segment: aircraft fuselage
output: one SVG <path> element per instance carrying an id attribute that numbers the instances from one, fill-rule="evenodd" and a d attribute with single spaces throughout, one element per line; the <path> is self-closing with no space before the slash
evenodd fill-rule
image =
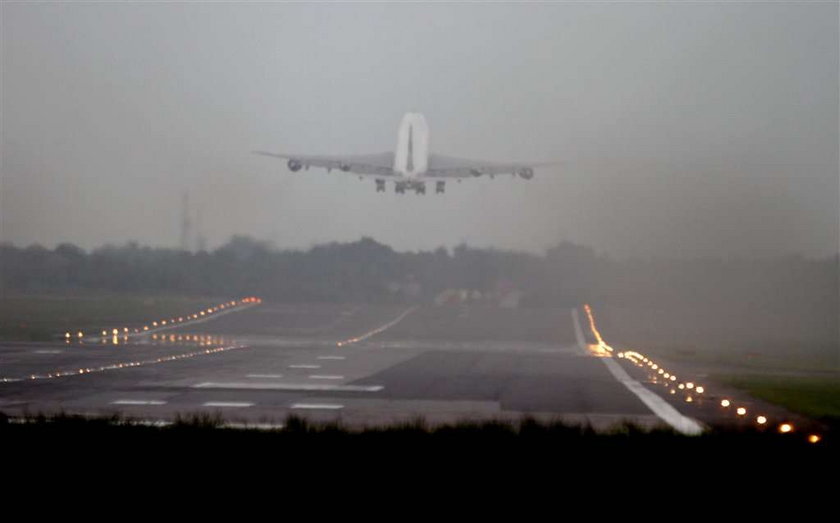
<path id="1" fill-rule="evenodd" d="M 429 151 L 429 128 L 423 115 L 419 113 L 406 113 L 402 119 L 398 131 L 398 137 L 394 157 L 394 164 L 393 169 L 395 173 L 409 179 L 421 177 L 428 169 Z"/>

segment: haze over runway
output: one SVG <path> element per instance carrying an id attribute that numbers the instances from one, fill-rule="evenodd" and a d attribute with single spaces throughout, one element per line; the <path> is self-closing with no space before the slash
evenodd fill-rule
<path id="1" fill-rule="evenodd" d="M 734 422 L 732 412 L 718 406 L 723 391 L 702 390 L 698 384 L 683 388 L 692 378 L 658 380 L 630 365 L 631 357 L 609 356 L 598 350 L 599 339 L 579 314 L 568 309 L 510 310 L 475 306 L 407 308 L 324 305 L 304 307 L 263 304 L 193 323 L 144 331 L 140 324 L 127 326 L 128 332 L 53 343 L 34 345 L 6 342 L 0 345 L 4 376 L 0 376 L 0 407 L 8 415 L 61 412 L 90 415 L 118 414 L 153 422 L 165 422 L 199 413 L 218 415 L 227 422 L 282 425 L 290 413 L 318 421 L 340 421 L 350 426 L 378 425 L 422 419 L 432 424 L 468 420 L 518 420 L 527 415 L 545 421 L 559 420 L 606 429 L 628 420 L 648 427 L 665 426 L 690 434 L 699 431 L 702 423 Z M 748 406 L 752 417 L 761 408 L 767 416 L 780 411 L 744 397 L 738 405 Z"/>

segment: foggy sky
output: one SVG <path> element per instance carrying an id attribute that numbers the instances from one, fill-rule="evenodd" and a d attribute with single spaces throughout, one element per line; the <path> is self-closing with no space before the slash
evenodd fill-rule
<path id="1" fill-rule="evenodd" d="M 537 4 L 169 4 L 163 3 L 3 4 L 1 8 L 2 159 L 0 185 L 0 239 L 18 244 L 73 242 L 87 248 L 126 241 L 177 247 L 183 190 L 188 190 L 193 212 L 201 212 L 199 228 L 213 248 L 237 233 L 269 240 L 282 249 L 370 236 L 403 251 L 461 243 L 538 251 L 566 239 L 618 256 L 766 256 L 796 253 L 820 257 L 838 251 L 838 3 L 786 4 L 659 3 Z M 529 181 L 505 177 L 449 182 L 445 196 L 378 194 L 371 180 L 317 170 L 289 173 L 283 161 L 249 154 L 255 149 L 304 154 L 362 154 L 393 150 L 398 121 L 407 110 L 426 114 L 434 153 L 500 161 L 562 161 Z"/>

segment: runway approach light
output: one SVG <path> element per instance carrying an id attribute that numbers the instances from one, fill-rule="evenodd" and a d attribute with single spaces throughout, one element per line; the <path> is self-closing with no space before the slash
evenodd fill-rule
<path id="1" fill-rule="evenodd" d="M 721 402 L 721 406 L 724 407 L 728 407 L 732 404 L 731 403 L 728 399 L 723 399 Z"/>
<path id="2" fill-rule="evenodd" d="M 69 339 L 71 336 L 72 335 L 68 332 L 65 333 L 65 338 Z"/>
<path id="3" fill-rule="evenodd" d="M 821 439 L 820 435 L 812 434 L 808 436 L 808 442 L 814 444 L 818 443 Z"/>
<path id="4" fill-rule="evenodd" d="M 793 431 L 793 426 L 788 423 L 784 423 L 779 426 L 779 432 L 782 433 L 789 433 Z"/>
<path id="5" fill-rule="evenodd" d="M 703 388 L 705 387 L 699 386 L 694 390 L 699 394 L 700 394 L 704 393 L 705 389 Z"/>
<path id="6" fill-rule="evenodd" d="M 762 425 L 766 424 L 767 420 L 768 419 L 764 416 L 759 416 L 756 418 L 756 422 L 760 425 Z"/>
<path id="7" fill-rule="evenodd" d="M 745 408 L 744 407 L 740 407 L 738 408 L 737 408 L 736 412 L 739 416 L 743 416 L 746 415 L 747 412 Z"/>
<path id="8" fill-rule="evenodd" d="M 112 335 L 117 336 L 119 332 L 118 329 L 114 328 L 112 331 Z"/>

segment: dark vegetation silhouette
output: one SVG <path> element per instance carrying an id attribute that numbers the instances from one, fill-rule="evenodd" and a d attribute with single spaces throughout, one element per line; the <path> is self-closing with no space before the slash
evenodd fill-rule
<path id="1" fill-rule="evenodd" d="M 385 304 L 390 303 L 431 302 L 445 289 L 468 289 L 482 293 L 476 303 L 497 304 L 492 298 L 513 289 L 521 293 L 520 307 L 569 307 L 589 302 L 597 309 L 605 335 L 629 344 L 666 345 L 692 351 L 696 342 L 765 351 L 776 345 L 788 350 L 804 347 L 836 352 L 838 333 L 838 257 L 811 259 L 795 256 L 764 259 L 616 260 L 585 246 L 563 241 L 541 255 L 460 245 L 449 251 L 441 247 L 432 251 L 398 252 L 368 237 L 354 242 L 321 244 L 306 250 L 277 250 L 269 244 L 244 236 L 236 236 L 216 250 L 195 252 L 142 246 L 132 242 L 121 246 L 107 245 L 88 252 L 67 242 L 51 250 L 37 245 L 24 247 L 0 244 L 0 291 L 4 295 L 48 293 L 99 292 L 225 296 L 257 295 L 268 301 L 291 303 L 344 302 Z"/>

